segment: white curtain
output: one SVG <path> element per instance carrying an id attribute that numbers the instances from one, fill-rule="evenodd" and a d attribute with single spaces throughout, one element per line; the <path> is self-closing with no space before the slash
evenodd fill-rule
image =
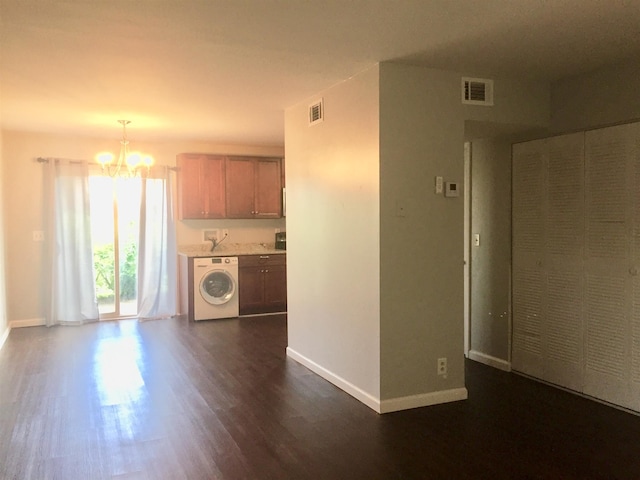
<path id="1" fill-rule="evenodd" d="M 99 314 L 95 291 L 95 281 L 93 271 L 93 258 L 90 222 L 90 208 L 88 188 L 88 164 L 84 163 L 50 159 L 45 167 L 45 196 L 46 234 L 48 238 L 46 256 L 49 273 L 48 291 L 49 295 L 46 313 L 46 326 L 58 324 L 81 324 L 86 322 L 99 320 Z"/>
<path id="2" fill-rule="evenodd" d="M 156 171 L 160 171 L 161 175 L 152 175 L 143 180 L 140 222 L 140 232 L 138 262 L 138 316 L 141 320 L 170 317 L 177 314 L 177 254 L 175 232 L 175 224 L 172 189 L 172 171 L 168 168 L 157 168 Z"/>

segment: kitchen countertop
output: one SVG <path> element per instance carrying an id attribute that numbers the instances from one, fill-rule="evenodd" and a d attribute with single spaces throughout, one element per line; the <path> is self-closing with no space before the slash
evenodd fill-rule
<path id="1" fill-rule="evenodd" d="M 190 257 L 234 256 L 245 255 L 263 255 L 286 254 L 286 250 L 277 250 L 274 243 L 250 243 L 246 244 L 232 243 L 227 244 L 223 243 L 217 246 L 214 251 L 210 251 L 211 245 L 203 243 L 192 245 L 181 245 L 178 249 L 178 254 Z"/>

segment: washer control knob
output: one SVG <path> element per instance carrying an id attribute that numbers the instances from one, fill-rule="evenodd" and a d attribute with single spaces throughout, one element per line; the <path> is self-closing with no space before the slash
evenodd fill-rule
<path id="1" fill-rule="evenodd" d="M 226 264 L 229 264 L 230 263 L 230 259 L 229 258 L 225 258 L 225 260 L 224 260 Z"/>

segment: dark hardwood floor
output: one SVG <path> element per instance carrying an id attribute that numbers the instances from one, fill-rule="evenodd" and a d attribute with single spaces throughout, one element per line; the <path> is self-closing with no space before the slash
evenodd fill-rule
<path id="1" fill-rule="evenodd" d="M 38 327 L 13 330 L 0 354 L 0 479 L 13 479 L 503 479 L 640 479 L 640 417 L 474 362 L 467 362 L 468 401 L 380 415 L 285 356 L 287 320 L 283 315 L 194 323 L 176 319 L 139 323 L 135 321 L 108 322 L 77 327 Z"/>

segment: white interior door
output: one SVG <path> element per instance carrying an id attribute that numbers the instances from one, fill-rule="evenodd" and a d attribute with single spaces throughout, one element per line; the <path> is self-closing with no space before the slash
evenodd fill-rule
<path id="1" fill-rule="evenodd" d="M 543 380 L 579 391 L 583 388 L 583 296 L 584 230 L 584 132 L 549 138 L 546 145 L 547 192 L 545 225 L 544 263 L 546 275 L 546 313 L 543 330 Z"/>
<path id="2" fill-rule="evenodd" d="M 585 271 L 586 275 L 585 356 L 585 378 L 584 393 L 619 405 L 631 407 L 631 369 L 632 327 L 631 320 L 634 284 L 632 251 L 634 230 L 632 198 L 637 171 L 637 136 L 633 136 L 635 125 L 624 125 L 586 132 L 585 143 L 586 213 L 586 252 Z"/>
<path id="3" fill-rule="evenodd" d="M 513 369 L 640 412 L 640 123 L 634 123 L 513 145 Z"/>

